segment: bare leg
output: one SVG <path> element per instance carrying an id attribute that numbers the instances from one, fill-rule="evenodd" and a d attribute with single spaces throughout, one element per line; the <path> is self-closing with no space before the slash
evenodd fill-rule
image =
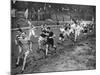
<path id="1" fill-rule="evenodd" d="M 20 56 L 18 56 L 16 65 L 18 65 L 19 64 Z"/>
<path id="2" fill-rule="evenodd" d="M 32 51 L 32 42 L 30 42 L 30 46 L 29 47 L 30 51 Z"/>
<path id="3" fill-rule="evenodd" d="M 19 63 L 20 58 L 20 54 L 22 50 L 23 49 L 19 46 L 18 45 L 19 51 L 19 53 L 16 64 L 18 65 Z"/>
<path id="4" fill-rule="evenodd" d="M 46 45 L 46 56 L 48 53 L 48 45 Z"/>
<path id="5" fill-rule="evenodd" d="M 29 53 L 29 51 L 25 52 L 25 55 L 22 68 L 22 72 L 24 70 L 26 62 L 26 59 Z"/>
<path id="6" fill-rule="evenodd" d="M 34 29 L 33 31 L 32 29 L 31 33 L 35 38 L 38 37 L 35 33 Z"/>
<path id="7" fill-rule="evenodd" d="M 42 37 L 39 37 L 38 41 L 39 49 L 41 49 L 42 44 L 44 40 Z"/>
<path id="8" fill-rule="evenodd" d="M 77 36 L 77 32 L 75 32 L 75 37 L 74 41 L 76 42 Z"/>
<path id="9" fill-rule="evenodd" d="M 32 34 L 29 30 L 29 36 L 28 40 L 30 40 L 30 39 L 32 35 Z"/>
<path id="10" fill-rule="evenodd" d="M 76 43 L 76 40 L 77 36 L 75 34 L 75 38 L 74 40 Z"/>
<path id="11" fill-rule="evenodd" d="M 41 42 L 42 41 L 38 40 L 39 49 L 41 49 Z"/>

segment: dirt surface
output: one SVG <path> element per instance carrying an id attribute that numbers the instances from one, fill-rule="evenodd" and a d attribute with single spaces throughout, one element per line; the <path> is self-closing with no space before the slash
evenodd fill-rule
<path id="1" fill-rule="evenodd" d="M 67 38 L 66 39 L 63 43 L 60 41 L 58 41 L 58 37 L 55 38 L 55 43 L 57 47 L 57 50 L 56 51 L 52 49 L 49 52 L 48 56 L 46 57 L 44 57 L 44 53 L 43 51 L 37 52 L 38 48 L 37 50 L 38 45 L 37 42 L 37 38 L 33 38 L 32 36 L 31 40 L 32 39 L 34 43 L 33 46 L 33 50 L 29 55 L 27 59 L 27 61 L 24 72 L 23 73 L 27 74 L 30 73 L 34 73 L 49 72 L 66 71 L 84 70 L 91 70 L 96 68 L 96 53 L 95 55 L 96 51 L 96 44 L 95 46 L 96 42 L 95 36 L 92 32 L 91 35 L 89 32 L 89 34 L 82 36 L 84 35 L 80 35 L 80 36 L 75 44 L 73 44 L 73 41 Z M 18 53 L 18 49 L 14 42 L 15 34 L 16 36 L 16 31 L 12 31 L 12 44 L 11 42 L 12 48 L 12 54 L 11 52 L 12 60 L 11 68 L 12 72 L 12 75 L 20 74 L 23 72 L 21 72 L 22 64 L 22 59 L 19 66 L 17 67 L 15 66 L 16 60 Z M 60 34 L 58 30 L 53 30 L 56 35 Z M 36 32 L 39 33 L 39 31 Z"/>

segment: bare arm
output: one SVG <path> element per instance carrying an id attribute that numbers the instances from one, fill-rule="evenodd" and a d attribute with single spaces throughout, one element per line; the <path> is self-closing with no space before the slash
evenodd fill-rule
<path id="1" fill-rule="evenodd" d="M 29 50 L 32 51 L 32 42 L 30 40 L 29 43 L 30 41 L 29 46 Z"/>

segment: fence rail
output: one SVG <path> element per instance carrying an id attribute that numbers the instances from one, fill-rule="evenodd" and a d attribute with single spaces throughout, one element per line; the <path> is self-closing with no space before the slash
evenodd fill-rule
<path id="1" fill-rule="evenodd" d="M 47 25 L 47 27 L 50 27 L 54 29 L 60 28 L 62 25 Z M 21 27 L 21 29 L 26 30 L 24 29 L 29 29 L 29 27 Z M 13 28 L 10 30 L 15 31 L 13 30 L 18 30 L 20 28 Z M 35 26 L 36 28 L 40 28 L 42 26 Z"/>
<path id="2" fill-rule="evenodd" d="M 52 28 L 53 26 L 53 29 L 56 29 L 62 26 L 64 24 L 59 24 L 61 25 L 46 25 Z M 87 24 L 94 23 L 92 21 L 82 21 Z M 29 27 L 21 27 L 21 29 L 29 29 Z M 20 28 L 13 28 L 10 30 L 18 30 Z M 36 28 L 40 28 L 42 26 L 35 26 Z M 69 20 L 69 22 L 70 22 L 70 21 Z M 67 23 L 68 23 L 68 22 L 67 21 Z M 33 23 L 33 25 L 34 25 L 34 24 Z"/>

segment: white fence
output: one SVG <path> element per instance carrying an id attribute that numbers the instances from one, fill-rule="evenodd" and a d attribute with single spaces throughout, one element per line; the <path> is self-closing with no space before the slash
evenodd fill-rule
<path id="1" fill-rule="evenodd" d="M 63 24 L 61 25 L 46 25 L 54 29 L 60 28 Z M 84 24 L 88 24 L 93 23 L 93 21 L 83 21 Z M 29 29 L 29 27 L 21 27 L 21 29 Z M 14 29 L 10 29 L 13 30 L 18 30 L 20 28 L 12 28 Z M 71 21 L 66 21 L 63 23 L 71 23 Z M 36 28 L 40 28 L 40 26 L 35 26 Z"/>
<path id="2" fill-rule="evenodd" d="M 60 28 L 62 25 L 47 25 L 47 27 L 50 27 L 54 29 Z M 25 30 L 23 29 L 29 29 L 29 27 L 22 27 L 21 29 Z M 10 29 L 13 30 L 18 30 L 20 28 L 12 28 L 14 29 Z M 36 28 L 40 28 L 42 26 L 35 26 Z"/>

